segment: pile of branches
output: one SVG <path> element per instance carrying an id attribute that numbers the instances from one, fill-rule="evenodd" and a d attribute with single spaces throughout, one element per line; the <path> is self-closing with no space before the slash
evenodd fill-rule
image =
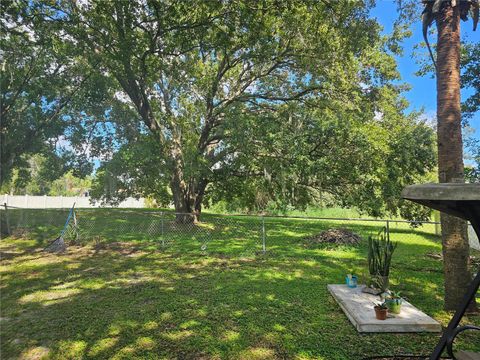
<path id="1" fill-rule="evenodd" d="M 350 245 L 357 245 L 361 242 L 362 238 L 350 230 L 342 228 L 335 228 L 326 230 L 318 234 L 305 238 L 306 242 L 317 244 L 327 244 Z"/>

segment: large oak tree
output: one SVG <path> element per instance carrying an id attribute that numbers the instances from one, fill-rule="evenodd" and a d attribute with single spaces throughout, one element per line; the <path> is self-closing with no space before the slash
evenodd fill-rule
<path id="1" fill-rule="evenodd" d="M 88 140 L 114 154 L 98 171 L 97 194 L 110 202 L 128 195 L 151 195 L 165 202 L 172 199 L 177 212 L 195 215 L 179 216 L 180 221 L 196 220 L 205 202 L 222 199 L 249 204 L 273 200 L 285 205 L 303 206 L 327 194 L 348 205 L 355 204 L 377 215 L 386 210 L 397 211 L 401 204 L 396 200 L 402 186 L 419 179 L 432 169 L 431 130 L 414 115 L 405 116 L 407 103 L 400 96 L 404 86 L 392 83 L 400 78 L 391 52 L 399 51 L 396 43 L 402 35 L 382 36 L 379 24 L 369 17 L 370 2 L 291 1 L 141 1 L 37 1 L 23 2 L 30 17 L 39 23 L 35 30 L 41 32 L 43 27 L 52 28 L 48 35 L 56 51 L 67 59 L 62 70 L 71 71 L 73 83 L 85 83 L 63 110 L 61 120 L 77 120 L 79 131 L 68 131 L 72 145 L 81 147 Z M 97 123 L 106 124 L 101 131 L 96 131 Z"/>
<path id="2" fill-rule="evenodd" d="M 224 148 L 229 136 L 225 128 L 226 123 L 258 108 L 315 96 L 326 97 L 341 96 L 345 98 L 360 91 L 359 84 L 350 85 L 359 68 L 353 57 L 364 52 L 363 45 L 377 35 L 365 18 L 364 8 L 355 4 L 340 7 L 329 4 L 304 2 L 263 2 L 256 4 L 240 1 L 226 2 L 183 1 L 175 2 L 149 1 L 145 3 L 94 1 L 85 7 L 69 5 L 56 10 L 66 14 L 67 33 L 83 44 L 91 62 L 101 61 L 103 70 L 118 81 L 122 95 L 135 110 L 158 142 L 176 211 L 180 213 L 200 213 L 206 189 L 211 180 L 212 170 L 219 166 L 227 154 Z M 343 76 L 334 73 L 343 64 Z"/>
<path id="3" fill-rule="evenodd" d="M 199 214 L 209 187 L 213 189 L 220 183 L 228 183 L 220 174 L 250 176 L 257 174 L 245 165 L 233 173 L 232 166 L 237 166 L 248 143 L 239 141 L 239 131 L 248 119 L 266 120 L 282 106 L 299 103 L 336 113 L 340 108 L 348 110 L 350 116 L 364 112 L 363 117 L 371 121 L 384 110 L 377 107 L 386 91 L 396 88 L 388 82 L 398 77 L 393 59 L 384 52 L 384 43 L 377 23 L 368 17 L 368 6 L 360 2 L 263 1 L 254 3 L 247 1 L 152 1 L 143 2 L 93 1 L 84 3 L 62 2 L 54 6 L 44 4 L 43 14 L 63 23 L 67 39 L 83 50 L 83 57 L 103 75 L 116 80 L 115 97 L 140 120 L 156 145 L 152 150 L 157 160 L 157 185 L 167 183 L 177 212 Z M 139 177 L 130 172 L 111 179 L 114 186 L 116 182 L 130 183 Z M 312 181 L 308 186 L 322 187 L 320 183 Z"/>

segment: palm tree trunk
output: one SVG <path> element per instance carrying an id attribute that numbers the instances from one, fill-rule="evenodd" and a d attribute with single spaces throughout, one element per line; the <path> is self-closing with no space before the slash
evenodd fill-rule
<path id="1" fill-rule="evenodd" d="M 438 162 L 439 182 L 464 182 L 463 150 L 461 124 L 460 95 L 460 19 L 459 6 L 452 7 L 449 2 L 445 2 L 436 16 L 436 21 L 438 33 L 437 52 L 437 124 Z M 461 219 L 441 213 L 441 220 L 444 266 L 445 310 L 454 310 L 460 302 L 471 279 L 471 275 L 468 268 L 469 254 L 469 248 L 466 223 Z M 475 309 L 475 303 L 471 304 L 471 310 Z"/>

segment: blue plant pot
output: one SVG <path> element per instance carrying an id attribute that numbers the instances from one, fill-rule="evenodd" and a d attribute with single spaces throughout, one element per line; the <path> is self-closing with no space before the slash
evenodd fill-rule
<path id="1" fill-rule="evenodd" d="M 350 277 L 346 276 L 346 282 L 347 286 L 351 288 L 355 288 L 357 287 L 357 283 L 358 281 L 357 276 L 353 275 Z"/>

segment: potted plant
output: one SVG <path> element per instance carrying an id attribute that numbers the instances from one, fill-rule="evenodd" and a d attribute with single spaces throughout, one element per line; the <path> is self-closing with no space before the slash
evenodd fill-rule
<path id="1" fill-rule="evenodd" d="M 357 286 L 358 280 L 357 276 L 350 273 L 351 274 L 347 274 L 346 279 L 346 283 L 348 287 L 352 288 L 356 288 Z"/>
<path id="2" fill-rule="evenodd" d="M 399 314 L 401 312 L 401 308 L 403 300 L 400 292 L 391 291 L 389 296 L 385 299 L 385 303 L 388 308 L 388 311 L 395 314 Z"/>
<path id="3" fill-rule="evenodd" d="M 376 318 L 376 319 L 381 320 L 386 320 L 388 311 L 387 305 L 384 303 L 376 303 L 374 307 Z"/>
<path id="4" fill-rule="evenodd" d="M 370 280 L 366 289 L 369 292 L 376 294 L 384 293 L 388 290 L 389 282 L 389 275 L 392 257 L 398 243 L 391 242 L 387 229 L 385 227 L 379 232 L 378 237 L 368 237 L 368 264 L 370 276 Z"/>

